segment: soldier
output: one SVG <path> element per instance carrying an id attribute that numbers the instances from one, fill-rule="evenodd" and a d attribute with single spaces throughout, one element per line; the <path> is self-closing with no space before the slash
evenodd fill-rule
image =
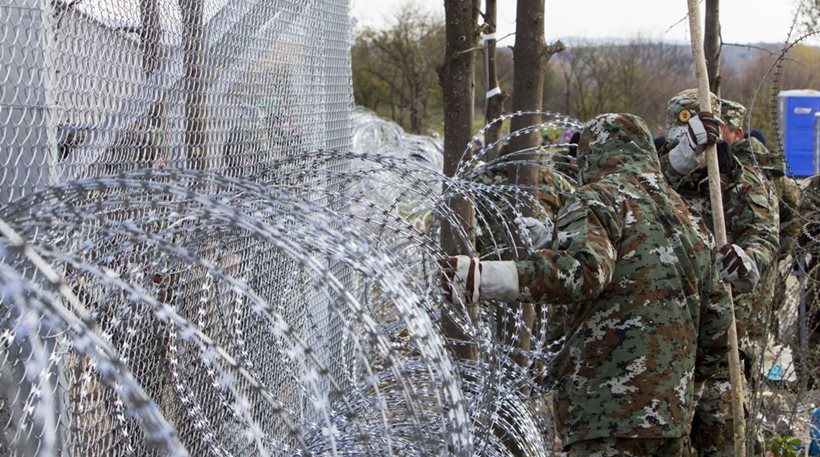
<path id="1" fill-rule="evenodd" d="M 797 264 L 801 274 L 805 275 L 802 282 L 804 290 L 802 298 L 805 302 L 806 316 L 802 317 L 808 322 L 800 322 L 801 326 L 806 324 L 807 336 L 807 341 L 798 341 L 798 367 L 806 378 L 809 389 L 816 389 L 820 375 L 820 176 L 815 176 L 808 181 L 803 191 L 800 203 L 800 220 L 803 224 L 794 253 L 804 260 Z M 802 339 L 802 332 L 798 332 L 798 336 Z"/>
<path id="2" fill-rule="evenodd" d="M 761 361 L 759 341 L 765 330 L 767 310 L 771 302 L 771 290 L 761 291 L 754 290 L 761 277 L 768 278 L 776 260 L 779 245 L 777 203 L 761 175 L 755 170 L 742 164 L 727 145 L 736 143 L 742 136 L 742 131 L 733 130 L 730 125 L 721 125 L 721 131 L 726 146 L 717 148 L 727 236 L 729 243 L 717 252 L 721 279 L 730 283 L 735 294 L 735 309 L 741 357 L 745 365 L 745 378 L 752 381 Z M 704 129 L 714 129 L 717 123 L 709 113 L 698 113 L 698 90 L 691 89 L 680 92 L 670 99 L 667 108 L 667 144 L 661 149 L 661 166 L 667 179 L 689 205 L 695 215 L 712 227 L 712 216 L 707 173 L 703 157 Z M 734 455 L 731 397 L 727 359 L 719 373 L 699 387 L 699 399 L 692 429 L 692 443 L 701 455 L 715 456 Z M 718 112 L 718 98 L 711 93 L 713 111 Z"/>
<path id="3" fill-rule="evenodd" d="M 769 150 L 765 143 L 765 138 L 759 130 L 753 129 L 750 134 L 743 134 L 743 138 L 730 145 L 733 153 L 744 165 L 757 169 L 766 179 L 767 183 L 779 202 L 779 234 L 780 246 L 779 259 L 784 260 L 793 250 L 794 243 L 800 232 L 800 220 L 796 216 L 796 212 L 799 207 L 799 198 L 800 190 L 795 181 L 785 176 L 785 161 L 783 155 Z M 742 126 L 746 111 L 745 107 L 739 103 L 728 100 L 722 100 L 721 107 L 721 118 L 730 130 L 743 132 Z"/>
<path id="4" fill-rule="evenodd" d="M 758 130 L 754 129 L 748 134 L 743 134 L 743 124 L 746 108 L 739 103 L 728 100 L 721 100 L 721 117 L 730 132 L 727 138 L 737 141 L 729 145 L 733 153 L 744 165 L 758 170 L 765 177 L 767 186 L 776 199 L 779 212 L 779 236 L 780 248 L 776 262 L 765 282 L 766 286 L 759 293 L 773 296 L 771 306 L 768 310 L 770 314 L 767 320 L 770 324 L 769 333 L 776 332 L 774 314 L 784 303 L 788 268 L 785 275 L 781 275 L 780 262 L 785 260 L 793 251 L 794 243 L 800 232 L 800 221 L 796 214 L 799 203 L 800 190 L 794 180 L 785 176 L 785 162 L 782 154 L 769 151 L 765 144 L 765 136 Z M 738 140 L 738 132 L 741 136 Z"/>
<path id="5" fill-rule="evenodd" d="M 518 299 L 572 304 L 566 343 L 554 362 L 553 374 L 558 384 L 555 395 L 557 420 L 563 444 L 571 456 L 607 455 L 676 456 L 685 455 L 694 404 L 694 383 L 707 379 L 726 356 L 726 332 L 729 324 L 727 296 L 718 283 L 718 274 L 712 253 L 713 243 L 706 226 L 692 219 L 684 202 L 664 180 L 648 128 L 640 118 L 627 114 L 600 114 L 584 126 L 578 147 L 579 187 L 559 213 L 556 225 L 557 233 L 549 248 L 541 250 L 524 261 L 480 261 L 461 256 L 448 259 L 445 271 L 450 280 L 444 285 L 449 299 L 514 301 Z"/>

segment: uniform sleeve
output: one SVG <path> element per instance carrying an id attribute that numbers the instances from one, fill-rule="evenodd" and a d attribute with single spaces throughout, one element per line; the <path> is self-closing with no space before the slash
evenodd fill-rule
<path id="1" fill-rule="evenodd" d="M 535 193 L 542 208 L 550 217 L 554 219 L 567 200 L 572 191 L 571 184 L 563 177 L 559 174 L 554 172 L 546 172 L 542 174 L 542 184 Z"/>
<path id="2" fill-rule="evenodd" d="M 820 175 L 813 178 L 803 190 L 800 199 L 800 212 L 801 230 L 798 239 L 798 245 L 804 247 L 808 246 L 812 239 L 818 236 L 818 232 L 820 228 L 820 214 L 817 209 L 820 208 Z"/>
<path id="3" fill-rule="evenodd" d="M 728 216 L 733 218 L 733 231 L 730 235 L 733 243 L 741 247 L 756 263 L 761 272 L 774 263 L 779 249 L 779 216 L 776 197 L 772 195 L 769 186 L 764 185 L 762 180 L 754 180 L 750 177 L 745 179 L 740 195 L 739 205 L 735 208 L 727 208 Z"/>
<path id="4" fill-rule="evenodd" d="M 729 296 L 725 287 L 718 282 L 718 274 L 712 261 L 708 272 L 704 275 L 701 287 L 701 300 L 698 342 L 695 375 L 695 382 L 701 382 L 711 377 L 728 377 L 728 331 L 731 324 L 731 314 Z"/>
<path id="5" fill-rule="evenodd" d="M 541 250 L 526 260 L 517 263 L 522 300 L 538 302 L 546 301 L 557 304 L 567 304 L 591 299 L 599 295 L 611 281 L 617 258 L 616 246 L 620 237 L 621 218 L 594 193 L 586 191 L 572 197 L 559 213 L 556 225 L 557 234 L 552 249 Z"/>
<path id="6" fill-rule="evenodd" d="M 797 214 L 800 203 L 800 191 L 794 180 L 786 176 L 777 177 L 777 187 L 779 191 L 780 202 L 779 203 L 781 251 L 788 253 L 790 249 L 783 250 L 785 248 L 790 248 L 794 240 L 799 236 L 801 227 L 801 221 Z"/>

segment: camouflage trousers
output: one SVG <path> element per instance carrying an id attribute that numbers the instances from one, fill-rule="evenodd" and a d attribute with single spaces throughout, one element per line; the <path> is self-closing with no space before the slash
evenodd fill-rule
<path id="1" fill-rule="evenodd" d="M 568 457 L 667 457 L 690 456 L 688 441 L 684 436 L 680 438 L 652 439 L 608 438 L 583 441 L 570 445 L 568 452 Z"/>
<path id="2" fill-rule="evenodd" d="M 732 410 L 731 385 L 729 379 L 709 379 L 697 388 L 696 394 L 697 402 L 691 432 L 691 446 L 697 450 L 698 457 L 734 457 L 734 424 Z"/>
<path id="3" fill-rule="evenodd" d="M 758 391 L 762 378 L 762 369 L 764 350 L 766 344 L 765 337 L 761 335 L 750 338 L 749 336 L 742 337 L 739 342 L 740 348 L 740 359 L 743 366 L 743 372 L 746 383 L 747 397 L 750 397 L 747 391 Z"/>
<path id="4" fill-rule="evenodd" d="M 719 377 L 710 379 L 700 385 L 696 386 L 695 398 L 696 404 L 691 433 L 691 446 L 696 450 L 699 457 L 731 457 L 735 455 L 734 448 L 734 424 L 732 406 L 732 393 L 731 384 L 728 378 L 728 372 Z M 741 361 L 744 366 L 744 389 L 746 396 L 744 401 L 747 419 L 747 433 L 754 424 L 749 419 L 748 399 L 751 398 L 749 386 L 759 381 L 759 365 L 762 358 L 761 346 L 744 339 L 741 343 Z M 754 442 L 747 442 L 747 449 L 754 449 L 754 455 L 763 455 L 763 440 L 758 430 Z"/>

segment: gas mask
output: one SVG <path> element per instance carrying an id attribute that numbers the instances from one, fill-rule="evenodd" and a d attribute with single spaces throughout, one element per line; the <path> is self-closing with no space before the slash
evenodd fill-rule
<path id="1" fill-rule="evenodd" d="M 688 125 L 672 125 L 667 128 L 666 135 L 667 141 L 677 140 L 680 141 L 684 141 L 688 131 Z"/>

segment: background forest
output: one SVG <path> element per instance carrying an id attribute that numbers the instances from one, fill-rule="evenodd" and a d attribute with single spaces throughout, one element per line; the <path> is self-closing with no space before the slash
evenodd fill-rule
<path id="1" fill-rule="evenodd" d="M 583 120 L 602 112 L 630 112 L 643 117 L 656 135 L 663 134 L 666 101 L 679 90 L 695 86 L 689 44 L 642 37 L 626 40 L 593 41 L 580 39 L 566 39 L 566 49 L 552 56 L 545 75 L 543 103 L 544 110 L 560 112 Z M 383 29 L 359 28 L 352 51 L 355 102 L 397 122 L 410 132 L 426 134 L 443 131 L 443 112 L 441 92 L 437 71 L 444 56 L 444 21 L 409 4 L 400 10 L 389 27 Z M 781 52 L 782 44 L 773 43 L 743 44 L 721 43 L 721 96 L 751 106 L 754 98 L 752 126 L 761 129 L 771 138 L 774 133 L 776 101 L 772 94 L 773 76 L 761 83 Z M 791 50 L 783 65 L 779 82 L 779 90 L 820 88 L 820 47 L 799 45 Z M 513 75 L 513 48 L 499 46 L 497 52 L 498 80 L 504 94 L 512 93 Z M 485 81 L 483 50 L 477 50 L 475 103 L 476 125 L 483 124 Z"/>

